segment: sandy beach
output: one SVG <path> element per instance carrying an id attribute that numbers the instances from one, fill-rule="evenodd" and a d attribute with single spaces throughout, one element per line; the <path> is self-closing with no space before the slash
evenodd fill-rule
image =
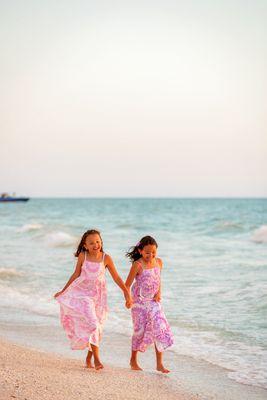
<path id="1" fill-rule="evenodd" d="M 105 369 L 100 372 L 84 368 L 85 352 L 74 352 L 67 348 L 62 330 L 56 327 L 48 327 L 35 325 L 31 326 L 0 324 L 0 400 L 16 399 L 21 400 L 70 400 L 74 399 L 135 400 L 173 399 L 180 400 L 262 400 L 266 398 L 266 390 L 246 385 L 242 385 L 227 377 L 227 370 L 186 357 L 178 356 L 171 352 L 166 353 L 166 365 L 171 368 L 171 373 L 167 375 L 156 372 L 154 366 L 153 349 L 149 348 L 147 353 L 140 355 L 140 362 L 145 371 L 137 372 L 128 369 L 128 355 L 123 336 L 119 335 L 106 336 L 103 341 L 102 352 Z M 110 349 L 114 346 L 116 353 L 112 356 Z"/>
<path id="2" fill-rule="evenodd" d="M 85 368 L 82 361 L 80 361 L 33 350 L 0 339 L 1 380 L 0 399 L 5 400 L 11 399 L 26 400 L 56 399 L 61 400 L 84 399 L 88 400 L 92 399 L 119 400 L 123 399 L 132 400 L 154 400 L 158 399 L 179 400 L 188 400 L 199 399 L 198 395 L 193 397 L 188 394 L 180 392 L 176 390 L 170 390 L 167 383 L 168 377 L 157 373 L 151 374 L 143 372 L 135 372 L 124 368 L 112 367 L 107 365 L 103 371 L 99 372 Z"/>

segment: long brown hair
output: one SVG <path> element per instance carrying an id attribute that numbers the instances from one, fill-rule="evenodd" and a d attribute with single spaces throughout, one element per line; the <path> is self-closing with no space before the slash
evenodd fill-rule
<path id="1" fill-rule="evenodd" d="M 87 230 L 83 235 L 77 249 L 75 253 L 75 257 L 78 257 L 81 252 L 85 252 L 86 250 L 84 246 L 86 239 L 89 235 L 91 235 L 95 234 L 99 235 L 101 242 L 101 250 L 99 251 L 103 252 L 103 242 L 101 236 L 100 231 L 93 229 L 89 229 L 91 230 Z"/>

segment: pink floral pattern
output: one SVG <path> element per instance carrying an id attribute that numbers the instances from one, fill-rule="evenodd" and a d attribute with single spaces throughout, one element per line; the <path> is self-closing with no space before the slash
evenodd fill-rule
<path id="1" fill-rule="evenodd" d="M 156 266 L 154 268 L 148 269 L 143 269 L 137 276 L 132 288 L 133 305 L 131 310 L 134 330 L 132 338 L 132 350 L 144 352 L 148 346 L 154 343 L 159 351 L 161 352 L 169 347 L 173 344 L 173 335 L 162 308 L 161 304 L 153 299 L 160 287 L 160 267 Z"/>
<path id="2" fill-rule="evenodd" d="M 67 334 L 71 344 L 71 348 L 75 350 L 80 349 L 91 348 L 90 343 L 98 346 L 101 339 L 103 326 L 107 313 L 107 294 L 105 274 L 105 267 L 104 262 L 97 263 L 85 260 L 82 267 L 80 276 L 74 281 L 69 286 L 63 293 L 56 298 L 60 305 L 60 317 L 62 325 Z"/>

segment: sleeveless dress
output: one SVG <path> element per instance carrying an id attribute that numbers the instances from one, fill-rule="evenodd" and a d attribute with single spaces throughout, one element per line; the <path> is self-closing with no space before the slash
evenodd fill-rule
<path id="1" fill-rule="evenodd" d="M 73 281 L 63 293 L 56 298 L 60 305 L 60 317 L 61 323 L 69 338 L 72 350 L 81 350 L 87 348 L 91 351 L 91 344 L 98 346 L 101 339 L 103 326 L 107 313 L 107 294 L 105 274 L 104 254 L 101 262 L 93 262 L 86 259 L 86 252 L 80 275 L 77 279 Z"/>
<path id="2" fill-rule="evenodd" d="M 152 268 L 145 268 L 142 262 L 140 262 L 142 269 L 142 271 L 136 275 L 135 281 L 132 287 L 132 291 L 133 305 L 131 310 L 133 323 L 132 350 L 144 352 L 148 346 L 154 343 L 159 351 L 161 352 L 169 347 L 173 344 L 173 335 L 160 303 L 153 300 L 154 295 L 157 293 L 160 287 L 160 275 L 161 269 L 156 263 L 156 266 Z"/>

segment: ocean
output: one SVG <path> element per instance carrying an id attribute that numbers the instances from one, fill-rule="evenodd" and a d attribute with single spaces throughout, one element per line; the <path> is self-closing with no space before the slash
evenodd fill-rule
<path id="1" fill-rule="evenodd" d="M 150 198 L 52 199 L 32 199 L 26 203 L 0 204 L 0 324 L 37 323 L 41 320 L 52 328 L 59 324 L 59 307 L 52 295 L 63 287 L 74 269 L 76 260 L 74 254 L 80 237 L 87 229 L 94 228 L 101 230 L 105 252 L 111 255 L 121 277 L 126 279 L 131 264 L 125 256 L 126 251 L 145 235 L 152 235 L 158 242 L 158 256 L 163 259 L 162 284 L 162 304 L 175 336 L 175 344 L 172 350 L 179 355 L 192 357 L 227 369 L 229 378 L 244 384 L 267 388 L 267 199 L 176 199 Z M 107 327 L 103 330 L 106 335 L 110 332 L 130 338 L 132 327 L 129 311 L 125 309 L 122 292 L 107 275 L 109 312 Z"/>

